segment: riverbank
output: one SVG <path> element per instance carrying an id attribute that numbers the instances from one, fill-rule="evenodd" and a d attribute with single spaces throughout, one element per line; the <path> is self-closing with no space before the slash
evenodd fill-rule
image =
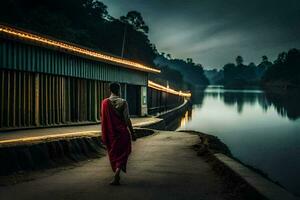
<path id="1" fill-rule="evenodd" d="M 267 195 L 269 188 L 273 188 L 272 193 L 285 200 L 295 200 L 289 194 L 278 187 L 274 191 L 274 185 L 269 186 L 270 182 L 264 183 L 264 191 L 258 190 L 261 186 L 257 180 L 262 179 L 255 173 L 247 171 L 247 176 L 252 173 L 251 178 L 255 177 L 255 184 L 249 182 L 246 177 L 237 170 L 246 169 L 235 161 L 230 159 L 231 153 L 227 146 L 218 139 L 217 137 L 193 131 L 157 131 L 149 129 L 138 129 L 144 137 L 140 137 L 133 145 L 133 153 L 129 160 L 128 173 L 123 181 L 126 183 L 119 189 L 114 191 L 117 199 L 128 199 L 128 197 L 135 199 L 144 198 L 145 193 L 150 194 L 149 199 L 183 199 L 197 198 L 206 199 L 246 200 L 275 199 Z M 5 185 L 2 181 L 2 186 L 7 185 L 4 187 L 0 187 L 0 197 L 4 199 L 32 199 L 34 196 L 43 199 L 55 198 L 56 199 L 74 198 L 83 199 L 92 199 L 100 197 L 108 197 L 109 191 L 111 190 L 108 184 L 112 174 L 106 154 L 105 150 L 101 148 L 97 158 L 87 160 L 67 166 L 20 175 L 11 180 L 7 179 Z M 122 191 L 125 191 L 131 195 L 123 195 Z M 13 193 L 16 189 L 19 193 Z M 144 133 L 149 130 L 149 134 Z M 146 192 L 151 190 L 151 194 Z M 261 181 L 265 181 L 264 177 Z"/>
<path id="2" fill-rule="evenodd" d="M 198 156 L 204 158 L 210 165 L 217 175 L 218 174 L 222 179 L 226 187 L 226 192 L 234 199 L 244 199 L 248 200 L 257 199 L 286 199 L 294 200 L 299 199 L 290 193 L 278 183 L 275 182 L 270 179 L 267 174 L 256 168 L 245 164 L 240 161 L 233 156 L 226 144 L 224 144 L 221 140 L 214 136 L 194 131 L 185 130 L 180 132 L 186 132 L 200 136 L 198 144 L 193 145 L 193 149 L 196 151 Z"/>
<path id="3" fill-rule="evenodd" d="M 139 199 L 150 200 L 154 199 L 163 200 L 171 200 L 175 199 L 182 200 L 188 199 L 219 200 L 245 200 L 243 199 L 235 198 L 227 191 L 226 186 L 221 177 L 215 173 L 209 163 L 203 157 L 199 158 L 193 150 L 193 146 L 199 142 L 199 137 L 194 134 L 170 131 L 158 131 L 151 135 L 138 139 L 133 145 L 133 151 L 128 163 L 128 171 L 126 175 L 122 174 L 121 187 L 113 187 L 108 185 L 113 175 L 107 156 L 95 159 L 82 163 L 78 166 L 70 168 L 62 168 L 55 172 L 47 170 L 24 182 L 4 187 L 0 187 L 0 198 L 8 200 L 19 199 L 25 200 L 34 199 L 54 199 L 58 200 L 63 199 L 78 199 L 83 200 L 87 199 L 91 200 L 100 198 L 105 199 L 119 199 L 124 200 L 131 199 Z"/>

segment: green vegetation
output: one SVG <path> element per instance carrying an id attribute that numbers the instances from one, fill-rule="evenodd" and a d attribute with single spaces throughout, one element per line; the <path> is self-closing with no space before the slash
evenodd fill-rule
<path id="1" fill-rule="evenodd" d="M 265 86 L 289 88 L 300 88 L 300 50 L 298 49 L 292 49 L 288 51 L 288 53 L 284 52 L 280 53 L 272 66 L 267 69 L 262 78 L 262 82 Z"/>
<path id="2" fill-rule="evenodd" d="M 184 86 L 184 89 L 189 89 L 191 90 L 207 86 L 209 82 L 206 76 L 205 76 L 203 68 L 201 64 L 195 64 L 191 58 L 187 58 L 187 60 L 175 59 L 172 58 L 170 54 L 165 55 L 164 53 L 161 53 L 154 61 L 156 65 L 163 69 L 169 68 L 165 72 L 164 70 L 162 71 L 162 75 L 163 75 L 166 74 L 165 78 L 165 79 L 169 81 L 170 85 L 175 85 L 175 86 L 179 83 Z M 180 80 L 168 72 L 171 70 L 172 71 L 177 71 L 181 73 L 182 75 L 182 80 Z M 165 73 L 170 74 L 168 75 Z"/>
<path id="3" fill-rule="evenodd" d="M 262 61 L 257 67 L 253 62 L 248 65 L 243 64 L 243 56 L 236 56 L 236 64 L 232 63 L 225 64 L 222 70 L 206 70 L 204 74 L 208 77 L 211 84 L 222 84 L 226 87 L 240 87 L 259 86 L 261 85 L 267 87 L 294 88 L 300 88 L 300 49 L 292 49 L 287 52 L 289 53 L 284 52 L 280 53 L 277 59 L 273 63 L 269 61 L 267 56 L 262 56 Z"/>
<path id="4" fill-rule="evenodd" d="M 126 30 L 126 43 L 124 51 L 124 57 L 139 61 L 146 64 L 153 65 L 153 60 L 156 56 L 156 50 L 154 45 L 150 43 L 147 35 L 149 28 L 146 26 L 140 13 L 135 11 L 129 12 L 126 16 L 122 16 L 120 19 L 116 19 L 109 15 L 107 8 L 102 2 L 91 0 L 45 0 L 41 1 L 33 0 L 6 0 L 0 2 L 0 21 L 22 28 L 44 34 L 49 35 L 62 40 L 71 42 L 120 56 L 122 49 L 124 31 Z"/>
<path id="5" fill-rule="evenodd" d="M 44 34 L 49 35 L 62 40 L 71 42 L 120 56 L 121 54 L 125 28 L 126 30 L 126 43 L 124 51 L 124 57 L 144 63 L 149 65 L 153 65 L 153 60 L 156 56 L 156 50 L 154 45 L 150 43 L 147 35 L 149 28 L 146 26 L 140 13 L 135 11 L 129 12 L 126 16 L 122 16 L 120 19 L 116 19 L 109 15 L 107 8 L 102 2 L 91 0 L 45 0 L 41 1 L 33 0 L 24 1 L 20 0 L 8 0 L 0 2 L 0 20 L 5 23 L 29 30 Z"/>
<path id="6" fill-rule="evenodd" d="M 92 0 L 45 0 L 41 1 L 35 0 L 6 0 L 0 2 L 0 22 L 4 23 L 54 37 L 66 41 L 82 45 L 93 49 L 98 50 L 119 56 L 148 65 L 154 66 L 154 59 L 159 55 L 154 44 L 151 43 L 148 37 L 149 28 L 143 19 L 142 14 L 136 11 L 131 11 L 117 19 L 113 17 L 108 13 L 107 6 L 100 1 Z M 166 82 L 175 83 L 176 88 L 181 89 L 190 88 L 190 84 L 185 83 L 182 79 L 186 79 L 186 73 L 184 68 L 173 69 L 167 65 L 158 65 L 162 70 L 162 75 L 156 75 L 152 78 L 161 82 Z M 203 84 L 207 84 L 206 78 L 203 75 L 203 69 L 191 63 L 186 63 L 182 61 L 183 65 L 196 69 L 188 69 L 188 73 L 195 79 L 204 80 Z M 193 84 L 195 80 L 190 83 Z"/>

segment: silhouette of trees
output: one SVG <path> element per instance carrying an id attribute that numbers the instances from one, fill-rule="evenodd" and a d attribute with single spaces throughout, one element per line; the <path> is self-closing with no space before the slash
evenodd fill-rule
<path id="1" fill-rule="evenodd" d="M 292 87 L 300 88 L 300 49 L 292 49 L 287 52 L 289 53 L 284 52 L 280 53 L 277 58 L 273 63 L 269 61 L 266 55 L 262 56 L 262 62 L 257 66 L 252 62 L 247 66 L 243 64 L 243 56 L 236 56 L 236 65 L 232 63 L 229 63 L 223 66 L 224 80 L 224 85 L 230 87 L 241 87 L 246 86 L 263 84 L 265 86 L 273 86 L 285 88 Z"/>
<path id="2" fill-rule="evenodd" d="M 256 68 L 257 68 L 254 63 L 251 63 L 247 66 L 243 64 L 244 60 L 242 56 L 237 56 L 236 59 L 236 65 L 232 63 L 227 63 L 229 64 L 224 65 L 223 69 L 224 73 L 224 85 L 228 87 L 240 87 L 252 85 L 257 84 Z"/>
<path id="3" fill-rule="evenodd" d="M 187 58 L 186 60 L 188 64 L 193 64 L 194 63 L 192 58 Z"/>
<path id="4" fill-rule="evenodd" d="M 208 79 L 210 84 L 213 85 L 223 85 L 224 83 L 224 72 L 221 68 L 221 70 L 213 69 L 211 70 L 204 70 L 204 73 L 205 75 Z"/>
<path id="5" fill-rule="evenodd" d="M 157 56 L 154 62 L 158 67 L 162 68 L 166 66 L 171 69 L 174 70 L 178 71 L 182 74 L 184 82 L 183 84 L 183 88 L 192 90 L 194 86 L 195 87 L 201 86 L 205 86 L 209 84 L 209 82 L 207 78 L 204 73 L 203 67 L 201 64 L 197 64 L 191 59 L 193 58 L 187 58 L 186 60 L 178 59 L 172 59 L 171 55 L 169 56 L 164 53 L 162 53 L 158 56 Z M 164 79 L 172 81 L 173 77 L 171 76 L 165 76 Z"/>
<path id="6" fill-rule="evenodd" d="M 183 81 L 183 76 L 180 71 L 173 69 L 167 66 L 160 66 L 161 72 L 159 75 L 155 74 L 153 74 L 149 75 L 151 79 L 152 80 L 153 80 L 164 85 L 166 85 L 166 82 L 168 82 L 170 87 L 175 88 L 186 88 L 187 90 L 187 86 L 184 80 Z"/>
<path id="7" fill-rule="evenodd" d="M 244 62 L 242 55 L 241 57 L 240 55 L 236 57 L 236 62 L 237 66 L 243 65 L 243 60 Z"/>
<path id="8" fill-rule="evenodd" d="M 262 61 L 257 67 L 257 76 L 260 80 L 261 79 L 267 69 L 271 66 L 272 66 L 272 62 L 269 61 L 267 56 L 265 55 L 263 56 L 262 57 Z"/>
<path id="9" fill-rule="evenodd" d="M 151 44 L 147 35 L 149 28 L 145 23 L 140 12 L 135 11 L 131 11 L 120 19 L 116 19 L 109 15 L 106 5 L 99 1 L 91 0 L 45 0 L 41 1 L 35 0 L 6 0 L 0 2 L 0 21 L 12 25 L 40 33 L 52 36 L 59 39 L 75 43 L 95 49 L 107 52 L 116 55 L 121 55 L 124 32 L 124 24 L 128 25 L 125 49 L 125 56 L 126 58 L 140 62 L 144 64 L 153 65 L 153 61 L 157 53 L 155 45 Z"/>
<path id="10" fill-rule="evenodd" d="M 288 51 L 288 53 L 284 52 L 280 53 L 274 63 L 274 64 L 267 68 L 266 72 L 265 73 L 262 78 L 262 81 L 264 85 L 269 86 L 276 86 L 285 88 L 292 87 L 300 87 L 300 50 L 298 49 L 292 49 Z"/>
<path id="11" fill-rule="evenodd" d="M 104 19 L 108 16 L 107 6 L 101 2 L 99 1 L 90 0 L 86 0 L 86 1 L 83 5 L 84 9 L 85 8 L 87 15 L 95 17 L 99 19 Z"/>
<path id="12" fill-rule="evenodd" d="M 122 21 L 134 27 L 134 29 L 138 31 L 142 31 L 144 33 L 148 33 L 149 31 L 149 27 L 146 25 L 142 16 L 141 13 L 140 13 L 136 11 L 129 11 L 126 16 L 123 16 L 119 19 Z"/>

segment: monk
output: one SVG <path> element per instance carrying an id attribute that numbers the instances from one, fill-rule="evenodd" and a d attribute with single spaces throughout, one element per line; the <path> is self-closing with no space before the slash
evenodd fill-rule
<path id="1" fill-rule="evenodd" d="M 128 158 L 131 152 L 131 140 L 135 141 L 136 139 L 135 133 L 134 133 L 131 121 L 129 117 L 129 111 L 127 101 L 119 97 L 120 91 L 120 87 L 119 83 L 111 83 L 109 87 L 110 89 L 110 97 L 105 99 L 102 101 L 101 118 L 102 137 L 102 141 L 107 148 L 107 150 L 111 166 L 114 173 L 114 177 L 110 184 L 113 185 L 120 185 L 120 174 L 122 170 L 126 174 L 126 167 Z"/>

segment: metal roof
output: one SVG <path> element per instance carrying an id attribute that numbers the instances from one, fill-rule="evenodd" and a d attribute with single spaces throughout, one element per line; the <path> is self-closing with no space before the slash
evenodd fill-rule
<path id="1" fill-rule="evenodd" d="M 114 65 L 131 69 L 141 71 L 155 73 L 160 73 L 160 70 L 135 62 L 115 56 L 114 56 L 87 48 L 86 47 L 82 47 L 78 45 L 54 39 L 48 36 L 43 36 L 39 34 L 33 33 L 9 26 L 0 24 L 0 34 L 9 36 L 14 38 L 46 47 L 53 48 L 57 50 L 62 51 L 69 53 L 78 55 L 84 57 L 103 62 L 106 62 Z"/>

